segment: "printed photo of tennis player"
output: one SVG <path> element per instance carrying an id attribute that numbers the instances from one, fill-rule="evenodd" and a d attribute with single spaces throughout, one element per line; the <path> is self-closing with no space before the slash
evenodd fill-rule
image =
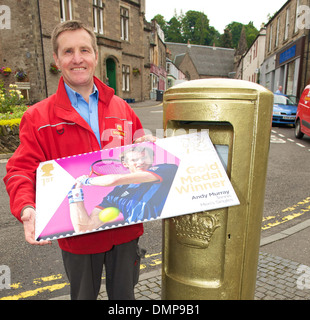
<path id="1" fill-rule="evenodd" d="M 81 233 L 98 229 L 107 225 L 129 224 L 159 218 L 178 168 L 176 164 L 168 163 L 154 164 L 154 150 L 144 145 L 133 145 L 126 149 L 120 155 L 119 159 L 104 159 L 97 161 L 92 165 L 90 174 L 82 176 L 76 179 L 76 183 L 70 191 L 68 195 L 70 210 L 70 216 L 72 224 L 76 233 Z M 83 189 L 93 186 L 99 186 L 103 188 L 103 193 L 102 201 L 95 206 L 89 214 L 84 206 L 84 194 Z M 107 195 L 104 191 L 105 187 L 114 187 Z"/>

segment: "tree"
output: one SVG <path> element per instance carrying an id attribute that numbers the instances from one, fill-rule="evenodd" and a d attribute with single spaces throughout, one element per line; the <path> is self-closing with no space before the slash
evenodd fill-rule
<path id="1" fill-rule="evenodd" d="M 232 47 L 237 49 L 243 25 L 242 23 L 236 22 L 232 22 L 226 26 L 226 30 L 227 28 L 230 32 L 232 37 Z"/>
<path id="2" fill-rule="evenodd" d="M 184 36 L 185 44 L 188 40 L 189 41 L 193 44 L 201 45 L 205 45 L 207 41 L 208 32 L 209 24 L 209 20 L 205 14 L 201 12 L 191 10 L 187 12 L 182 20 L 183 38 Z"/>
<path id="3" fill-rule="evenodd" d="M 192 44 L 212 46 L 214 44 L 217 46 L 228 48 L 233 48 L 237 49 L 240 41 L 242 29 L 244 26 L 245 37 L 246 41 L 245 41 L 247 48 L 253 43 L 259 32 L 255 27 L 251 20 L 246 26 L 239 22 L 234 21 L 227 25 L 222 35 L 213 27 L 209 25 L 209 18 L 202 12 L 195 11 L 191 10 L 185 13 L 185 15 L 181 12 L 179 16 L 177 15 L 176 10 L 174 16 L 167 22 L 162 15 L 158 14 L 152 19 L 155 19 L 165 34 L 165 39 L 167 42 L 186 43 L 189 41 Z"/>
<path id="4" fill-rule="evenodd" d="M 224 48 L 231 48 L 233 47 L 232 42 L 232 36 L 231 31 L 227 28 L 225 28 L 224 32 L 221 36 L 220 41 L 220 46 Z"/>
<path id="5" fill-rule="evenodd" d="M 165 37 L 167 42 L 184 43 L 184 39 L 182 33 L 182 24 L 180 20 L 178 19 L 176 15 L 168 22 L 167 26 L 167 30 L 165 34 Z"/>
<path id="6" fill-rule="evenodd" d="M 245 34 L 247 46 L 249 48 L 257 36 L 259 32 L 255 27 L 253 23 L 254 22 L 250 22 L 246 25 L 241 24 L 243 23 L 236 22 L 232 22 L 225 28 L 229 29 L 232 35 L 232 45 L 234 49 L 238 48 L 238 46 L 240 39 L 241 33 L 243 26 L 245 29 Z"/>
<path id="7" fill-rule="evenodd" d="M 259 33 L 259 32 L 255 27 L 252 21 L 250 21 L 246 26 L 245 24 L 245 29 L 247 44 L 248 47 L 250 47 L 256 38 Z"/>

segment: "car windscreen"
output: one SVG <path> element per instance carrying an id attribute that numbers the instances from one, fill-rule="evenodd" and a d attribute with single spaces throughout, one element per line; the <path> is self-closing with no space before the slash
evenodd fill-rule
<path id="1" fill-rule="evenodd" d="M 287 97 L 283 95 L 274 95 L 274 104 L 287 105 L 294 105 L 296 104 Z"/>

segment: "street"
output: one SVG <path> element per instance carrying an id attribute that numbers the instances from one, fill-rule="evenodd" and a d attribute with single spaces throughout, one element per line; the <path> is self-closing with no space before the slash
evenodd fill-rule
<path id="1" fill-rule="evenodd" d="M 295 139 L 293 127 L 286 127 L 273 127 L 270 146 L 264 214 L 262 225 L 262 238 L 271 236 L 309 219 L 310 213 L 310 173 L 308 168 L 310 153 L 310 138 L 305 136 L 302 140 Z M 61 254 L 56 241 L 51 246 L 39 247 L 32 247 L 25 242 L 22 225 L 9 212 L 9 200 L 3 182 L 1 182 L 0 191 L 2 196 L 0 207 L 0 279 L 4 282 L 4 277 L 9 275 L 2 270 L 1 266 L 9 267 L 10 275 L 10 289 L 0 287 L 0 299 L 21 299 L 42 300 L 64 295 L 69 293 L 69 284 L 63 268 Z M 145 223 L 145 233 L 139 244 L 147 250 L 146 258 L 142 260 L 141 273 L 145 273 L 156 269 L 161 268 L 161 239 L 162 225 L 161 221 Z M 163 116 L 162 103 L 155 106 L 144 107 L 134 106 L 134 110 L 140 118 L 144 128 L 149 130 L 149 133 L 156 134 L 156 129 L 162 129 L 162 120 Z M 299 248 L 303 253 L 303 261 L 297 261 L 310 266 L 310 254 L 308 248 Z M 0 171 L 1 181 L 5 173 L 6 160 L 0 160 Z M 265 250 L 273 254 L 281 256 L 281 252 L 271 252 L 269 248 L 262 246 L 261 251 Z M 294 252 L 296 259 L 299 259 L 298 252 Z M 283 250 L 283 255 L 292 254 Z"/>

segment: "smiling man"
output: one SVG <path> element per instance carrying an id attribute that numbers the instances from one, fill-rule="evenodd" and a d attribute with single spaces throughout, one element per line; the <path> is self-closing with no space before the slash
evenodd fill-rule
<path id="1" fill-rule="evenodd" d="M 4 179 L 10 199 L 11 210 L 17 219 L 23 223 L 26 241 L 33 245 L 50 245 L 50 241 L 35 241 L 35 222 L 36 170 L 40 162 L 119 146 L 133 143 L 133 139 L 140 138 L 140 142 L 144 140 L 141 122 L 127 103 L 122 99 L 114 95 L 114 91 L 93 75 L 98 62 L 98 49 L 96 43 L 96 37 L 91 28 L 78 21 L 71 20 L 57 25 L 52 34 L 53 56 L 57 65 L 61 69 L 62 73 L 56 93 L 29 108 L 22 118 L 20 126 L 20 145 L 7 164 L 7 173 Z M 96 299 L 100 289 L 103 266 L 105 263 L 106 271 L 106 282 L 109 299 L 134 299 L 134 287 L 138 280 L 140 260 L 138 240 L 143 233 L 142 223 L 127 227 L 57 240 L 62 251 L 65 269 L 71 285 L 71 299 Z M 125 134 L 114 139 L 111 134 L 117 128 L 122 128 Z"/>
<path id="2" fill-rule="evenodd" d="M 91 36 L 85 29 L 79 29 L 68 32 L 62 32 L 57 37 L 57 29 L 55 29 L 55 37 L 57 40 L 54 44 L 54 51 L 53 56 L 57 66 L 62 72 L 64 82 L 72 89 L 82 95 L 87 103 L 89 99 L 89 95 L 93 92 L 94 81 L 93 77 L 98 60 L 98 50 L 96 44 L 93 40 L 89 41 Z"/>

